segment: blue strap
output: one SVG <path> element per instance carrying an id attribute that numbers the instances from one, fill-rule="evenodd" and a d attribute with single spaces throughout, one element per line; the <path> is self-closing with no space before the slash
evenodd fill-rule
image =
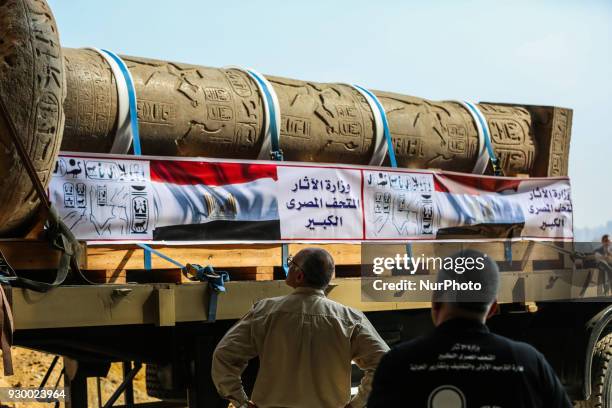
<path id="1" fill-rule="evenodd" d="M 214 290 L 210 290 L 209 293 L 208 313 L 207 318 L 207 322 L 211 322 L 211 323 L 216 321 L 217 308 L 218 302 L 218 292 Z"/>
<path id="2" fill-rule="evenodd" d="M 102 49 L 102 51 L 112 58 L 116 62 L 120 69 L 126 82 L 128 93 L 130 116 L 133 140 L 134 155 L 141 155 L 141 147 L 139 135 L 137 112 L 136 94 L 134 85 L 128 68 L 124 61 L 116 54 L 108 50 Z M 120 80 L 117 77 L 116 80 Z"/>
<path id="3" fill-rule="evenodd" d="M 124 61 L 117 54 L 105 49 L 100 50 L 105 53 L 115 61 L 119 67 L 122 73 L 126 83 L 128 94 L 130 117 L 133 141 L 133 147 L 134 155 L 139 156 L 142 154 L 139 136 L 139 134 L 135 88 L 128 68 Z M 159 256 L 180 267 L 179 268 L 183 267 L 182 265 L 167 257 L 160 252 L 154 250 L 147 245 L 141 244 L 136 244 L 144 249 L 144 266 L 145 270 L 152 270 L 152 265 L 151 252 L 154 251 Z"/>
<path id="4" fill-rule="evenodd" d="M 207 282 L 215 292 L 225 292 L 226 290 L 224 283 L 230 280 L 229 273 L 225 271 L 215 271 L 213 267 L 209 265 L 203 266 L 196 264 L 189 264 L 190 266 L 189 270 L 195 272 L 188 279 L 195 281 Z"/>
<path id="5" fill-rule="evenodd" d="M 132 134 L 134 155 L 140 156 L 142 154 L 140 142 L 139 133 L 135 87 L 131 78 L 128 67 L 120 57 L 114 53 L 105 49 L 100 50 L 110 57 L 115 61 L 122 73 L 125 81 L 128 92 L 129 109 Z M 144 266 L 145 270 L 151 270 L 152 268 L 151 251 L 155 250 L 146 245 L 137 244 L 144 249 Z M 176 264 L 174 261 L 157 251 L 155 251 L 157 255 Z"/>
<path id="6" fill-rule="evenodd" d="M 144 269 L 148 271 L 152 269 L 152 260 L 151 251 L 149 247 L 145 248 L 144 249 Z"/>
<path id="7" fill-rule="evenodd" d="M 289 255 L 288 244 L 283 244 L 281 247 L 282 251 L 281 250 L 282 263 L 282 267 L 286 278 L 288 275 L 289 266 L 287 261 Z"/>
<path id="8" fill-rule="evenodd" d="M 276 120 L 276 109 L 272 95 L 266 82 L 258 73 L 252 70 L 246 70 L 257 82 L 262 90 L 268 106 L 270 122 L 271 148 L 271 159 L 277 161 L 284 161 L 284 156 L 282 150 L 280 149 L 279 130 Z M 288 253 L 288 244 L 284 243 L 281 246 L 282 268 L 287 278 L 289 267 L 287 263 Z"/>
<path id="9" fill-rule="evenodd" d="M 395 155 L 388 123 L 386 116 L 386 113 L 382 105 L 378 99 L 373 93 L 366 89 L 358 85 L 353 85 L 361 91 L 365 93 L 372 98 L 380 113 L 381 114 L 384 134 L 386 141 L 387 141 L 388 153 L 390 159 L 391 167 L 395 168 L 397 167 L 397 163 Z"/>
<path id="10" fill-rule="evenodd" d="M 226 291 L 224 284 L 231 279 L 226 271 L 215 271 L 213 267 L 209 265 L 203 267 L 203 266 L 196 264 L 190 264 L 182 270 L 185 275 L 188 268 L 192 272 L 192 276 L 186 275 L 190 280 L 206 282 L 210 288 L 209 295 L 208 311 L 207 322 L 215 322 L 216 320 L 218 294 Z"/>
<path id="11" fill-rule="evenodd" d="M 224 283 L 230 280 L 228 272 L 224 271 L 216 272 L 211 265 L 203 266 L 196 264 L 192 264 L 184 265 L 179 262 L 156 250 L 145 244 L 139 243 L 137 245 L 145 250 L 145 266 L 148 261 L 148 270 L 151 270 L 151 252 L 180 268 L 183 274 L 193 281 L 197 281 L 206 282 L 210 289 L 209 294 L 208 313 L 207 322 L 214 322 L 216 318 L 218 294 L 226 291 Z M 193 271 L 192 275 L 188 275 L 188 271 Z"/>
<path id="12" fill-rule="evenodd" d="M 472 102 L 464 101 L 472 113 L 477 117 L 482 129 L 484 138 L 485 146 L 489 155 L 490 160 L 496 175 L 502 175 L 501 170 L 499 166 L 499 162 L 492 147 L 490 136 L 487 124 L 486 119 L 482 113 Z"/>
<path id="13" fill-rule="evenodd" d="M 125 81 L 128 93 L 128 97 L 130 120 L 130 127 L 132 131 L 132 140 L 134 155 L 139 156 L 142 154 L 140 142 L 137 112 L 137 108 L 135 88 L 128 68 L 124 61 L 116 54 L 106 49 L 98 50 L 105 54 L 115 62 L 119 68 Z M 144 267 L 147 271 L 152 269 L 151 251 L 155 251 L 146 245 L 142 244 L 143 245 L 137 244 L 144 249 Z M 177 263 L 156 250 L 155 253 L 159 256 L 177 265 Z M 119 78 L 115 78 L 116 82 L 120 80 Z M 178 264 L 180 268 L 183 265 Z"/>
<path id="14" fill-rule="evenodd" d="M 135 244 L 145 250 L 145 263 L 147 262 L 146 258 L 146 254 L 149 253 L 149 268 L 147 269 L 151 269 L 150 260 L 150 253 L 153 253 L 163 259 L 173 264 L 179 268 L 183 269 L 186 266 L 179 262 L 156 250 L 145 244 L 139 243 Z"/>
<path id="15" fill-rule="evenodd" d="M 246 70 L 257 82 L 260 86 L 262 90 L 268 106 L 270 122 L 271 146 L 271 154 L 272 160 L 280 161 L 284 160 L 283 154 L 280 148 L 279 133 L 279 129 L 276 120 L 276 109 L 272 95 L 267 84 L 259 74 L 252 70 Z"/>
<path id="16" fill-rule="evenodd" d="M 505 261 L 511 263 L 513 258 L 512 255 L 512 241 L 509 240 L 504 242 L 504 251 Z"/>
<path id="17" fill-rule="evenodd" d="M 395 155 L 391 136 L 385 111 L 382 105 L 378 99 L 373 93 L 366 89 L 358 85 L 353 85 L 370 96 L 375 103 L 381 114 L 385 138 L 387 142 L 388 152 L 390 163 L 392 168 L 397 168 L 397 161 Z M 413 249 L 411 243 L 406 243 L 406 253 L 411 259 L 413 255 Z"/>

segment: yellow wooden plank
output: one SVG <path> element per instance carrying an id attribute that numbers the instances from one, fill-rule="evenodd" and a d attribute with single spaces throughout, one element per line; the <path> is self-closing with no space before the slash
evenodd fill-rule
<path id="1" fill-rule="evenodd" d="M 53 249 L 48 241 L 33 240 L 0 239 L 0 250 L 10 265 L 16 270 L 52 270 L 58 267 L 61 254 L 59 250 Z M 81 268 L 86 268 L 87 251 L 83 243 L 82 246 L 81 256 L 79 262 Z"/>
<path id="2" fill-rule="evenodd" d="M 270 245 L 246 244 L 241 245 L 173 246 L 153 246 L 159 251 L 182 264 L 195 263 L 221 268 L 252 267 L 268 267 L 281 266 L 281 245 Z M 88 246 L 86 257 L 82 262 L 87 269 L 98 270 L 140 270 L 144 268 L 144 250 L 133 245 Z M 472 248 L 486 253 L 493 259 L 502 263 L 505 259 L 504 242 L 468 243 L 422 243 L 416 242 L 412 244 L 414 256 L 447 256 L 461 249 Z M 54 259 L 48 249 L 45 253 L 39 242 L 35 244 L 13 245 L 7 248 L 7 258 L 17 263 L 16 269 L 48 269 L 56 266 L 57 253 Z M 336 265 L 361 265 L 361 244 L 289 244 L 289 253 L 294 255 L 300 250 L 307 247 L 318 247 L 326 249 L 334 258 Z M 512 247 L 512 261 L 524 262 L 528 271 L 532 265 L 527 263 L 536 260 L 559 260 L 559 253 L 553 248 L 536 244 L 529 249 L 529 242 L 513 242 Z M 173 264 L 153 254 L 152 259 L 152 269 L 176 268 Z M 405 253 L 405 244 L 386 245 L 380 249 L 381 253 L 393 252 L 401 254 Z M 39 253 L 48 254 L 42 258 Z"/>
<path id="3" fill-rule="evenodd" d="M 183 264 L 194 263 L 205 265 L 209 264 L 216 268 L 231 267 L 244 267 L 256 265 L 269 266 L 280 265 L 281 246 L 259 245 L 252 245 L 234 246 L 220 245 L 212 246 L 170 246 L 164 247 L 152 246 L 156 249 L 173 259 Z M 93 269 L 144 269 L 144 249 L 132 246 L 123 245 L 121 246 L 92 246 L 88 248 L 88 268 Z M 175 265 L 153 254 L 152 259 L 152 269 L 167 268 L 173 268 Z"/>

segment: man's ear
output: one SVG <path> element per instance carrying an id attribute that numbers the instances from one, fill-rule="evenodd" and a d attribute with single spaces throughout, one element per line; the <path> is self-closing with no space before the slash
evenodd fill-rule
<path id="1" fill-rule="evenodd" d="M 296 276 L 296 282 L 300 284 L 304 282 L 305 278 L 304 272 L 300 270 L 299 270 Z"/>
<path id="2" fill-rule="evenodd" d="M 490 307 L 486 317 L 486 321 L 487 320 L 497 313 L 499 309 L 499 304 L 498 306 L 497 300 L 495 300 Z"/>

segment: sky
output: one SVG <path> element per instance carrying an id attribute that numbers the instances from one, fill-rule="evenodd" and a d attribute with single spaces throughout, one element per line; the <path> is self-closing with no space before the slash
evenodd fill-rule
<path id="1" fill-rule="evenodd" d="M 270 1 L 124 0 L 86 1 L 50 0 L 50 4 L 58 23 L 62 45 L 68 47 L 96 46 L 124 54 L 218 67 L 230 65 L 248 66 L 267 74 L 312 81 L 357 83 L 368 88 L 396 92 L 436 100 L 459 99 L 463 100 L 560 106 L 574 109 L 569 169 L 572 186 L 575 227 L 597 227 L 612 219 L 612 0 L 588 1 L 516 1 L 488 0 L 405 1 L 387 0 L 371 1 L 349 0 Z"/>

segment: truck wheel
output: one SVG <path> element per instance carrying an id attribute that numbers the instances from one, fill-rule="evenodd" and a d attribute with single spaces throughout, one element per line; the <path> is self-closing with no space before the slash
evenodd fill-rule
<path id="1" fill-rule="evenodd" d="M 585 401 L 575 401 L 574 408 L 612 408 L 612 334 L 609 334 L 597 342 L 594 352 L 592 372 L 592 392 L 589 400 Z"/>

